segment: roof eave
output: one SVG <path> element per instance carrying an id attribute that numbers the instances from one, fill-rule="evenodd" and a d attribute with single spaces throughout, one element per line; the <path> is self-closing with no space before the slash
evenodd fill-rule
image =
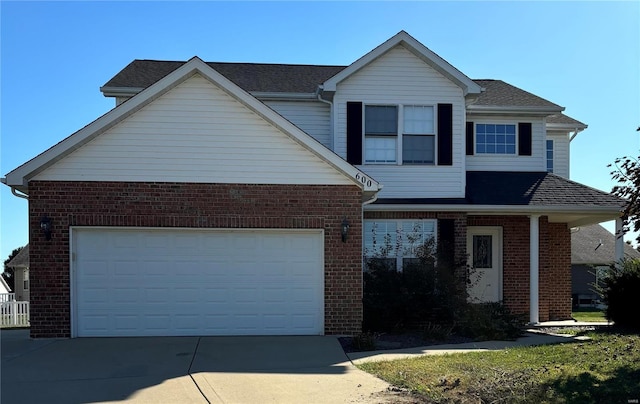
<path id="1" fill-rule="evenodd" d="M 132 97 L 143 91 L 145 89 L 142 87 L 108 87 L 104 86 L 99 88 L 105 97 Z"/>
<path id="2" fill-rule="evenodd" d="M 486 114 L 497 115 L 501 114 L 516 115 L 521 114 L 526 115 L 549 116 L 564 111 L 565 107 L 557 107 L 523 106 L 504 106 L 482 105 L 471 105 L 467 105 L 467 114 Z"/>

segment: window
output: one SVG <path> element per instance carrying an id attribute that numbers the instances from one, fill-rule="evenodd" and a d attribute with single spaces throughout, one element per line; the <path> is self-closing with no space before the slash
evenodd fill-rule
<path id="1" fill-rule="evenodd" d="M 405 106 L 367 105 L 365 109 L 364 129 L 365 139 L 364 151 L 366 164 L 395 164 L 399 161 L 403 164 L 435 164 L 435 123 L 433 106 L 409 105 Z M 401 110 L 402 120 L 398 120 Z"/>
<path id="2" fill-rule="evenodd" d="M 365 163 L 396 163 L 397 137 L 397 106 L 365 106 Z"/>
<path id="3" fill-rule="evenodd" d="M 516 154 L 516 124 L 476 124 L 476 154 Z"/>
<path id="4" fill-rule="evenodd" d="M 546 143 L 546 162 L 547 172 L 553 173 L 554 169 L 554 141 L 552 140 L 547 140 Z"/>
<path id="5" fill-rule="evenodd" d="M 415 261 L 418 256 L 419 249 L 425 242 L 436 239 L 436 219 L 432 220 L 405 220 L 401 221 L 389 220 L 372 221 L 364 220 L 364 235 L 363 239 L 365 260 L 371 260 L 383 264 L 390 269 L 401 271 L 403 267 Z"/>
<path id="6" fill-rule="evenodd" d="M 435 164 L 435 143 L 434 114 L 433 107 L 427 106 L 404 106 L 403 134 L 402 159 L 403 164 Z"/>
<path id="7" fill-rule="evenodd" d="M 29 290 L 29 280 L 27 279 L 23 281 L 23 290 Z"/>

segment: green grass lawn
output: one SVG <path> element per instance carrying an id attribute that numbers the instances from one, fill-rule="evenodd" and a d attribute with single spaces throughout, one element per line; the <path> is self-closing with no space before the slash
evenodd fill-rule
<path id="1" fill-rule="evenodd" d="M 442 403 L 626 403 L 640 399 L 640 334 L 623 334 L 608 330 L 588 332 L 591 341 L 578 342 L 532 347 L 524 347 L 492 352 L 478 352 L 437 356 L 425 356 L 413 359 L 361 364 L 360 368 L 381 378 L 398 387 L 409 389 L 427 402 Z"/>
<path id="2" fill-rule="evenodd" d="M 603 311 L 598 309 L 579 309 L 571 313 L 573 318 L 578 321 L 591 322 L 607 322 Z"/>

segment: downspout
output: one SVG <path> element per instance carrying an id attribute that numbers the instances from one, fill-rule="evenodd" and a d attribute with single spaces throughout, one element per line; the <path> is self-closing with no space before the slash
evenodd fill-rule
<path id="1" fill-rule="evenodd" d="M 318 89 L 316 90 L 317 94 L 317 99 L 321 102 L 329 105 L 330 111 L 330 128 L 329 126 L 330 132 L 330 149 L 335 152 L 334 141 L 334 119 L 333 103 L 330 101 L 323 99 L 321 95 L 322 87 L 323 86 L 318 86 Z"/>
<path id="2" fill-rule="evenodd" d="M 571 135 L 570 139 L 570 143 L 578 134 L 578 133 L 582 131 L 577 128 L 575 128 L 574 131 L 573 135 Z"/>

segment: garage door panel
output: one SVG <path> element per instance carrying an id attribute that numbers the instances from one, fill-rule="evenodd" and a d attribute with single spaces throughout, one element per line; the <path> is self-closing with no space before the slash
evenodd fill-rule
<path id="1" fill-rule="evenodd" d="M 112 229 L 77 229 L 74 234 L 75 268 L 75 327 L 77 336 L 193 335 L 310 334 L 321 334 L 323 321 L 323 254 L 321 232 L 271 231 L 221 231 L 160 229 L 156 230 Z"/>

